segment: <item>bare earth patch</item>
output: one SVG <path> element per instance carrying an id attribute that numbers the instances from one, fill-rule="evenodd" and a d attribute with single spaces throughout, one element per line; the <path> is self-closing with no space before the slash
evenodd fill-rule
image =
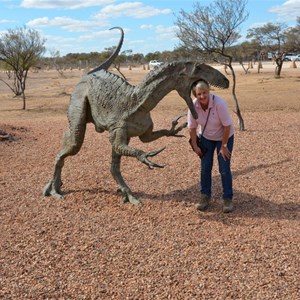
<path id="1" fill-rule="evenodd" d="M 275 66 L 269 63 L 257 74 L 255 68 L 246 76 L 237 65 L 237 94 L 246 128 L 246 132 L 238 132 L 237 117 L 231 112 L 236 124 L 236 139 L 232 163 L 235 194 L 234 198 L 235 210 L 232 214 L 222 214 L 221 184 L 216 165 L 214 171 L 212 205 L 206 213 L 195 211 L 194 204 L 198 199 L 199 161 L 188 145 L 188 131 L 184 130 L 185 138 L 163 138 L 147 145 L 134 138 L 131 144 L 144 150 L 156 150 L 166 145 L 166 150 L 152 160 L 165 165 L 164 169 L 150 170 L 135 159 L 124 157 L 122 167 L 124 178 L 145 205 L 141 207 L 121 204 L 121 196 L 116 192 L 117 186 L 110 174 L 110 158 L 111 150 L 106 133 L 97 134 L 92 125 L 88 125 L 85 142 L 79 154 L 66 160 L 63 175 L 65 199 L 59 200 L 41 196 L 42 189 L 52 175 L 55 156 L 61 147 L 63 133 L 67 128 L 66 110 L 70 94 L 83 72 L 66 70 L 64 79 L 53 71 L 31 73 L 27 87 L 27 111 L 21 111 L 22 101 L 14 98 L 0 81 L 0 129 L 13 137 L 13 141 L 0 140 L 0 299 L 219 299 L 300 299 L 300 217 L 300 179 L 299 175 L 300 155 L 300 69 L 292 69 L 285 63 L 280 80 L 273 77 Z M 152 111 L 155 129 L 170 127 L 173 117 L 186 112 L 184 101 L 173 91 Z M 141 80 L 147 71 L 139 67 L 123 71 L 131 82 L 135 83 Z M 212 92 L 224 96 L 232 112 L 234 108 L 230 90 L 215 90 Z"/>

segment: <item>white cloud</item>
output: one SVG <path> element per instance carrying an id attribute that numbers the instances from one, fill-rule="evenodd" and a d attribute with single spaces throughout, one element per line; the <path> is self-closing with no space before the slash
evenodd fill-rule
<path id="1" fill-rule="evenodd" d="M 77 9 L 85 7 L 98 6 L 109 4 L 115 2 L 115 0 L 24 0 L 22 1 L 21 2 L 21 7 L 28 8 L 43 8 L 41 9 L 50 8 L 56 8 L 73 9 Z"/>
<path id="2" fill-rule="evenodd" d="M 1 19 L 0 20 L 0 24 L 9 23 L 14 23 L 17 21 L 15 20 Z"/>
<path id="3" fill-rule="evenodd" d="M 171 34 L 170 33 L 174 34 L 176 30 L 176 26 L 171 26 L 167 27 L 160 25 L 155 27 L 155 31 L 160 34 L 165 33 Z"/>
<path id="4" fill-rule="evenodd" d="M 83 21 L 74 19 L 67 17 L 56 17 L 52 19 L 50 19 L 47 17 L 41 17 L 43 18 L 38 18 L 30 21 L 26 23 L 26 25 L 34 28 L 51 27 L 60 27 L 64 29 L 65 30 L 72 32 L 84 32 L 90 30 L 88 29 L 93 29 L 107 26 L 107 24 L 103 22 L 97 21 Z"/>
<path id="5" fill-rule="evenodd" d="M 116 35 L 113 37 L 112 31 L 108 30 L 103 30 L 105 31 L 92 32 L 88 34 L 82 35 L 79 38 L 78 36 L 78 40 L 79 42 L 90 41 L 101 40 L 105 40 L 105 43 L 109 44 L 110 42 L 114 43 L 116 40 Z M 119 38 L 119 36 L 117 38 L 118 40 Z M 118 35 L 119 35 L 119 33 L 118 31 Z M 102 38 L 105 37 L 105 39 Z M 115 33 L 115 31 L 113 32 Z"/>
<path id="6" fill-rule="evenodd" d="M 102 9 L 99 13 L 95 14 L 95 18 L 103 19 L 110 18 L 116 18 L 121 16 L 125 16 L 132 17 L 138 19 L 140 19 L 154 16 L 164 14 L 168 14 L 172 13 L 172 10 L 168 9 L 164 9 L 162 10 L 154 8 L 155 7 L 146 6 L 141 2 L 126 2 L 121 4 L 115 5 L 109 5 Z"/>
<path id="7" fill-rule="evenodd" d="M 257 23 L 252 23 L 249 27 L 249 29 L 263 27 L 264 26 L 269 22 L 255 22 Z"/>
<path id="8" fill-rule="evenodd" d="M 170 26 L 168 27 L 160 25 L 156 26 L 152 25 L 148 24 L 150 25 L 141 25 L 141 27 L 140 28 L 144 30 L 154 30 L 154 31 L 156 34 L 153 39 L 158 40 L 173 40 L 177 39 L 176 36 L 176 26 Z"/>
<path id="9" fill-rule="evenodd" d="M 68 37 L 56 35 L 46 35 L 45 37 L 46 39 L 47 49 L 59 49 L 61 55 L 64 55 L 68 53 L 85 52 L 98 51 L 102 51 L 106 47 L 113 45 L 117 45 L 120 37 L 119 38 L 120 33 L 117 31 L 103 30 L 105 31 L 92 32 L 87 34 L 83 34 L 77 37 Z M 87 45 L 89 45 L 87 51 Z"/>
<path id="10" fill-rule="evenodd" d="M 300 16 L 300 0 L 287 0 L 281 5 L 274 6 L 269 9 L 270 12 L 275 13 L 280 17 L 282 21 L 295 20 L 297 16 Z"/>
<path id="11" fill-rule="evenodd" d="M 113 44 L 118 42 L 120 33 L 116 31 L 108 30 L 104 30 L 102 31 L 92 32 L 85 34 L 83 34 L 77 37 L 68 37 L 56 35 L 46 35 L 47 42 L 52 43 L 71 43 L 73 42 L 77 44 L 81 44 L 89 41 L 94 42 L 95 40 L 104 41 L 109 45 L 110 41 Z"/>
<path id="12" fill-rule="evenodd" d="M 145 25 L 141 25 L 140 28 L 143 29 L 153 29 L 156 27 L 153 25 L 147 24 L 149 25 L 143 24 Z"/>

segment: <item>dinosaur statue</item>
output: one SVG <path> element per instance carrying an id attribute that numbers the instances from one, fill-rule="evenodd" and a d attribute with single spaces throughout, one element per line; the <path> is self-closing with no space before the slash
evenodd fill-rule
<path id="1" fill-rule="evenodd" d="M 154 156 L 161 152 L 164 148 L 157 151 L 147 152 L 129 146 L 130 138 L 139 137 L 142 142 L 150 142 L 165 136 L 182 136 L 177 134 L 188 125 L 185 123 L 177 127 L 180 116 L 173 121 L 170 129 L 165 129 L 153 131 L 154 126 L 150 113 L 163 98 L 174 89 L 184 99 L 194 118 L 198 117 L 193 105 L 190 93 L 192 84 L 201 79 L 205 80 L 215 87 L 228 88 L 229 82 L 227 78 L 215 69 L 207 65 L 190 62 L 177 62 L 164 64 L 150 71 L 138 85 L 132 85 L 118 75 L 112 73 L 107 70 L 120 48 L 123 41 L 123 31 L 120 27 L 122 34 L 120 42 L 114 54 L 102 65 L 105 67 L 98 67 L 82 77 L 71 97 L 68 112 L 69 130 L 65 133 L 63 147 L 56 157 L 53 177 L 45 187 L 43 191 L 44 196 L 52 196 L 63 199 L 61 175 L 65 158 L 78 153 L 83 143 L 87 123 L 93 123 L 97 132 L 101 133 L 105 131 L 109 131 L 109 140 L 112 146 L 111 174 L 118 184 L 122 195 L 123 203 L 129 202 L 135 205 L 142 205 L 142 202 L 135 198 L 131 190 L 122 177 L 120 169 L 121 157 L 126 156 L 135 157 L 151 169 L 164 167 L 149 160 L 149 158 Z"/>

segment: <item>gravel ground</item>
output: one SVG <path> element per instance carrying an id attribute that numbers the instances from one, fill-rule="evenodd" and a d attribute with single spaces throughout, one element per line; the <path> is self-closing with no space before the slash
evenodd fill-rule
<path id="1" fill-rule="evenodd" d="M 121 196 L 117 192 L 117 186 L 110 174 L 110 147 L 106 133 L 97 134 L 92 125 L 88 125 L 85 142 L 79 154 L 66 160 L 63 175 L 65 199 L 61 200 L 41 196 L 42 189 L 52 175 L 54 159 L 61 146 L 62 136 L 67 127 L 65 112 L 68 97 L 62 94 L 71 92 L 80 74 L 69 76 L 65 81 L 51 77 L 49 81 L 40 76 L 38 80 L 31 74 L 32 88 L 28 92 L 28 111 L 20 111 L 21 103 L 11 99 L 4 87 L 0 86 L 2 106 L 0 110 L 0 129 L 12 137 L 9 141 L 0 141 L 0 299 L 222 299 L 300 299 L 300 236 L 299 232 L 300 190 L 299 166 L 300 162 L 299 131 L 300 125 L 299 70 L 285 70 L 287 75 L 275 80 L 269 73 L 239 75 L 239 93 L 247 131 L 239 132 L 236 124 L 236 139 L 232 162 L 235 195 L 234 199 L 235 211 L 230 214 L 222 214 L 220 178 L 215 164 L 213 180 L 213 200 L 208 212 L 195 211 L 194 205 L 199 198 L 199 160 L 188 146 L 188 132 L 184 130 L 185 138 L 163 138 L 147 145 L 134 138 L 130 144 L 148 152 L 166 146 L 165 150 L 151 160 L 166 166 L 162 169 L 151 170 L 133 158 L 124 157 L 122 161 L 122 174 L 129 185 L 145 206 L 139 207 L 121 203 Z M 185 112 L 186 108 L 176 94 L 171 93 L 152 113 L 156 128 L 168 128 L 174 116 Z M 140 80 L 142 72 L 128 73 L 132 82 Z M 228 98 L 231 108 L 230 91 L 214 91 Z M 46 91 L 44 100 L 39 97 L 41 89 Z"/>

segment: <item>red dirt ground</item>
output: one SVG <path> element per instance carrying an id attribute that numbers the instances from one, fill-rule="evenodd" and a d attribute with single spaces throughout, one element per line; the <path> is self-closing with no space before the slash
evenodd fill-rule
<path id="1" fill-rule="evenodd" d="M 280 80 L 274 78 L 274 65 L 267 63 L 259 75 L 254 68 L 246 76 L 237 65 L 237 94 L 246 129 L 243 133 L 238 130 L 236 115 L 232 112 L 236 130 L 235 148 L 232 159 L 235 211 L 230 214 L 222 214 L 221 185 L 216 165 L 214 169 L 212 205 L 207 212 L 196 211 L 194 205 L 198 199 L 199 161 L 188 145 L 188 131 L 184 130 L 185 138 L 163 138 L 147 145 L 134 138 L 130 144 L 146 151 L 167 148 L 152 161 L 165 165 L 165 169 L 149 170 L 134 158 L 123 157 L 122 170 L 125 180 L 145 205 L 141 207 L 121 204 L 120 195 L 116 192 L 117 186 L 110 174 L 110 146 L 106 134 L 96 134 L 92 125 L 88 125 L 85 142 L 79 154 L 66 160 L 63 175 L 65 199 L 61 200 L 41 196 L 42 189 L 52 175 L 54 159 L 61 146 L 63 133 L 67 128 L 66 110 L 70 94 L 83 72 L 79 71 L 65 71 L 65 78 L 52 71 L 31 73 L 27 86 L 27 110 L 23 112 L 21 100 L 14 99 L 5 85 L 0 82 L 0 129 L 13 137 L 15 141 L 0 141 L 0 299 L 209 299 L 273 299 L 300 300 L 300 217 L 300 179 L 299 175 L 300 155 L 300 72 L 285 63 Z M 172 91 L 152 112 L 155 128 L 169 128 L 173 117 L 186 112 L 185 103 Z M 139 68 L 123 70 L 130 82 L 137 84 L 148 71 Z M 230 90 L 212 90 L 226 99 L 231 110 L 234 108 Z"/>

